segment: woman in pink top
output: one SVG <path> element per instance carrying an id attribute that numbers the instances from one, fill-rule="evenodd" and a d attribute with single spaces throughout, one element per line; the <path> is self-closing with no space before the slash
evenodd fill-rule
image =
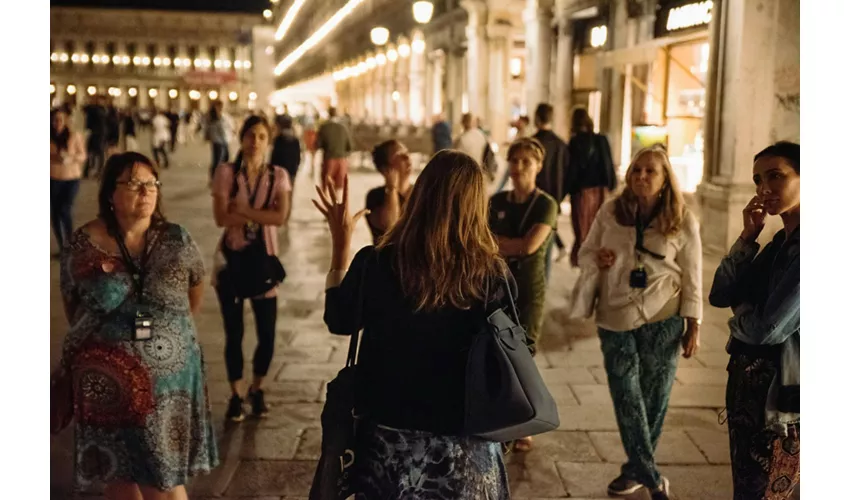
<path id="1" fill-rule="evenodd" d="M 73 230 L 72 219 L 72 209 L 74 200 L 77 194 L 82 173 L 82 166 L 86 158 L 86 154 L 82 136 L 68 128 L 68 115 L 64 109 L 57 109 L 53 114 L 51 127 L 50 174 L 50 189 L 51 221 L 54 233 L 60 250 L 64 248 Z"/>
<path id="2" fill-rule="evenodd" d="M 244 332 L 243 313 L 244 299 L 238 296 L 226 280 L 218 279 L 220 272 L 226 268 L 221 246 L 230 251 L 238 252 L 245 249 L 259 238 L 263 238 L 268 255 L 276 256 L 278 251 L 277 227 L 285 224 L 291 200 L 292 187 L 287 171 L 279 166 L 268 165 L 265 160 L 270 138 L 271 128 L 265 117 L 251 116 L 245 122 L 240 132 L 241 150 L 232 164 L 223 164 L 215 170 L 212 189 L 214 215 L 217 226 L 225 228 L 214 262 L 213 277 L 221 309 L 226 337 L 225 358 L 232 394 L 226 417 L 233 421 L 242 421 L 245 416 L 243 409 L 244 397 L 242 340 Z M 277 286 L 264 294 L 250 299 L 255 318 L 258 341 L 253 360 L 253 381 L 247 394 L 254 415 L 261 417 L 268 413 L 262 386 L 274 353 L 275 331 L 277 308 Z"/>

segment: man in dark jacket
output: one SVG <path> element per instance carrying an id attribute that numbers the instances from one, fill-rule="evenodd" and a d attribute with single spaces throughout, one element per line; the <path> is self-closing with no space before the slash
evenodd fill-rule
<path id="1" fill-rule="evenodd" d="M 537 178 L 537 186 L 542 190 L 554 198 L 559 205 L 559 208 L 567 193 L 565 184 L 569 162 L 569 151 L 566 143 L 552 131 L 552 125 L 554 110 L 550 104 L 542 103 L 537 106 L 535 113 L 535 126 L 538 131 L 533 137 L 543 145 L 545 152 L 543 167 Z M 553 243 L 558 246 L 559 254 L 556 260 L 562 259 L 566 254 L 565 246 L 556 229 Z M 551 245 L 546 256 L 547 270 L 547 279 L 550 272 L 550 265 Z"/>
<path id="2" fill-rule="evenodd" d="M 301 151 L 300 142 L 293 128 L 293 119 L 289 114 L 277 115 L 276 122 L 278 133 L 274 140 L 271 158 L 271 164 L 282 167 L 288 172 L 293 190 L 294 190 L 296 176 L 301 160 Z M 290 214 L 292 207 L 291 202 L 289 206 Z M 289 216 L 285 219 L 289 221 Z"/>
<path id="3" fill-rule="evenodd" d="M 90 130 L 87 146 L 87 159 L 84 171 L 84 177 L 88 178 L 90 174 L 98 177 L 105 163 L 105 151 L 107 143 L 107 112 L 103 104 L 103 98 L 99 96 L 95 96 L 92 103 L 87 105 L 84 109 L 86 118 L 85 123 L 86 128 Z"/>

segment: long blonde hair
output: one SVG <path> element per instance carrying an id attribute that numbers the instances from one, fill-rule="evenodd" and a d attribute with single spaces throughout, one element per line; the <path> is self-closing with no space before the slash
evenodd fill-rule
<path id="1" fill-rule="evenodd" d="M 661 147 L 653 146 L 641 150 L 635 155 L 627 170 L 625 178 L 625 187 L 615 201 L 615 215 L 618 222 L 622 225 L 631 226 L 635 225 L 635 215 L 638 208 L 638 202 L 637 197 L 631 187 L 631 175 L 638 160 L 644 155 L 653 155 L 663 167 L 665 182 L 660 194 L 661 209 L 656 219 L 659 231 L 666 237 L 671 237 L 675 235 L 682 229 L 687 208 L 667 153 Z"/>
<path id="2" fill-rule="evenodd" d="M 418 178 L 399 220 L 380 240 L 377 248 L 395 247 L 394 269 L 400 280 L 403 293 L 414 302 L 416 310 L 434 310 L 448 305 L 465 310 L 485 298 L 488 279 L 505 273 L 506 266 L 488 226 L 488 202 L 483 169 L 472 157 L 457 151 L 443 150 L 434 155 Z"/>

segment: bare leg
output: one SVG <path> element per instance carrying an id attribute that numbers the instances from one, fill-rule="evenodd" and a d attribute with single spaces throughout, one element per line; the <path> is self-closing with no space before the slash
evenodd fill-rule
<path id="1" fill-rule="evenodd" d="M 232 394 L 236 395 L 240 397 L 244 397 L 245 392 L 244 385 L 244 379 L 233 381 L 229 383 L 231 388 Z"/>
<path id="2" fill-rule="evenodd" d="M 262 389 L 263 382 L 265 378 L 264 376 L 259 376 L 255 374 L 254 377 L 253 381 L 250 388 L 251 391 L 256 391 Z"/>
<path id="3" fill-rule="evenodd" d="M 114 482 L 106 485 L 104 493 L 106 500 L 145 500 L 137 484 L 124 482 Z"/>
<path id="4" fill-rule="evenodd" d="M 181 485 L 166 491 L 162 491 L 152 487 L 144 486 L 139 487 L 142 493 L 143 500 L 188 500 L 188 495 L 185 486 Z"/>

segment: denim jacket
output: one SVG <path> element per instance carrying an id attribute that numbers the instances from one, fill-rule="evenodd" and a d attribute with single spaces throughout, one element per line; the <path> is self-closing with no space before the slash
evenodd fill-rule
<path id="1" fill-rule="evenodd" d="M 787 432 L 787 424 L 799 422 L 800 413 L 779 410 L 778 401 L 781 393 L 795 392 L 799 398 L 800 368 L 800 233 L 799 227 L 786 239 L 784 230 L 778 232 L 758 257 L 759 245 L 739 239 L 717 269 L 708 301 L 715 307 L 731 307 L 734 315 L 729 322 L 731 337 L 751 345 L 781 345 L 780 369 L 769 390 L 766 408 L 766 426 L 782 433 Z"/>

